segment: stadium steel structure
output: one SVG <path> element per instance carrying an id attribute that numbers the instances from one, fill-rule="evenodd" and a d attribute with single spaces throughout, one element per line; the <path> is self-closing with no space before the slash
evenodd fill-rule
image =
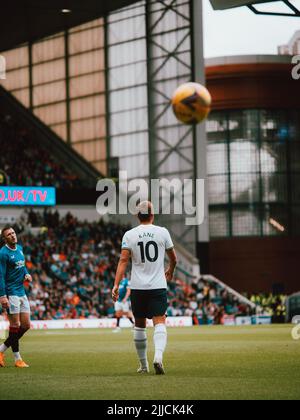
<path id="1" fill-rule="evenodd" d="M 223 10 L 230 9 L 236 7 L 247 6 L 250 10 L 256 14 L 261 15 L 277 16 L 296 17 L 300 17 L 300 10 L 296 5 L 291 3 L 291 1 L 287 0 L 277 0 L 277 2 L 273 0 L 263 0 L 255 1 L 247 0 L 249 1 L 241 0 L 210 0 L 212 5 L 215 10 Z M 275 11 L 260 10 L 256 7 L 259 5 L 264 5 L 267 3 L 272 3 L 272 9 L 274 6 Z M 289 9 L 291 11 L 283 12 L 276 12 L 276 4 L 273 3 L 278 3 L 281 7 L 282 5 L 286 6 L 287 10 Z"/>
<path id="2" fill-rule="evenodd" d="M 119 169 L 128 171 L 129 179 L 142 178 L 147 179 L 166 178 L 193 179 L 206 177 L 206 135 L 204 125 L 196 128 L 181 125 L 176 120 L 170 106 L 170 97 L 179 84 L 194 80 L 204 83 L 204 70 L 202 24 L 202 2 L 198 0 L 179 0 L 147 1 L 143 0 L 103 15 L 102 11 L 94 12 L 94 20 L 71 29 L 72 15 L 77 13 L 70 0 L 67 7 L 72 11 L 61 17 L 61 10 L 57 9 L 56 13 L 68 23 L 64 30 L 46 39 L 35 41 L 37 37 L 44 34 L 39 24 L 40 32 L 30 33 L 29 42 L 20 48 L 5 53 L 8 62 L 6 89 L 10 90 L 25 106 L 31 110 L 64 140 L 89 161 L 103 174 L 114 176 Z M 208 218 L 200 230 L 196 227 L 186 227 L 183 216 L 163 217 L 162 223 L 166 224 L 184 247 L 195 254 L 197 241 L 208 243 Z M 0 40 L 0 50 L 8 46 Z M 118 7 L 122 1 L 110 3 Z M 208 213 L 208 199 L 206 203 L 206 216 Z M 89 2 L 84 2 L 87 10 Z"/>
<path id="3" fill-rule="evenodd" d="M 103 174 L 114 176 L 118 170 L 127 170 L 129 179 L 144 178 L 149 180 L 158 178 L 207 179 L 206 159 L 207 153 L 205 124 L 190 128 L 177 123 L 170 106 L 170 98 L 177 85 L 191 80 L 204 83 L 203 33 L 202 22 L 202 0 L 178 0 L 134 1 L 116 0 L 108 2 L 85 0 L 83 10 L 81 1 L 53 1 L 45 8 L 37 0 L 21 1 L 14 0 L 1 6 L 1 24 L 0 51 L 11 49 L 22 43 L 27 43 L 14 50 L 7 51 L 8 77 L 4 87 L 11 92 L 64 140 L 98 169 Z M 208 208 L 208 194 L 206 190 L 205 208 L 206 220 L 199 228 L 185 226 L 185 216 L 163 217 L 161 222 L 167 225 L 181 244 L 195 255 L 197 244 L 202 255 L 205 255 L 209 239 Z M 232 0 L 210 0 L 217 10 L 245 5 L 252 8 L 259 2 Z M 176 201 L 176 192 L 172 197 Z"/>

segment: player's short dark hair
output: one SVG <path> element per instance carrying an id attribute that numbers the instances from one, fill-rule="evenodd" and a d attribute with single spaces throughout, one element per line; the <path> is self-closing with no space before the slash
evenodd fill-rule
<path id="1" fill-rule="evenodd" d="M 148 204 L 147 209 L 142 210 L 144 211 L 139 211 L 137 215 L 140 222 L 149 222 L 154 214 L 153 209 L 153 207 L 151 203 L 149 201 Z M 145 204 L 145 201 L 144 203 L 141 204 Z"/>
<path id="2" fill-rule="evenodd" d="M 6 231 L 13 229 L 13 228 L 12 226 L 8 226 L 8 225 L 4 227 L 1 232 L 1 239 L 4 240 L 5 240 L 5 235 L 4 237 Z"/>

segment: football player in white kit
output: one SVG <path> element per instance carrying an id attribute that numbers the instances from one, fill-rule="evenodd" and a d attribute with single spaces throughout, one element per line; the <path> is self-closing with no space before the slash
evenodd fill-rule
<path id="1" fill-rule="evenodd" d="M 154 366 L 155 372 L 160 375 L 165 374 L 163 363 L 163 356 L 167 343 L 166 314 L 168 305 L 167 296 L 167 282 L 172 280 L 177 263 L 177 258 L 172 240 L 170 234 L 167 229 L 153 225 L 154 219 L 154 209 L 151 202 L 145 201 L 138 206 L 138 217 L 141 225 L 127 232 L 124 236 L 122 244 L 122 251 L 117 271 L 112 295 L 115 302 L 118 300 L 120 282 L 124 277 L 128 264 L 132 259 L 131 290 L 131 297 L 132 309 L 135 319 L 134 340 L 139 359 L 141 364 L 138 373 L 149 373 L 149 366 L 147 354 L 147 342 L 146 323 L 147 319 L 152 319 L 155 327 L 154 338 L 155 349 Z M 170 264 L 165 273 L 165 256 L 167 252 Z"/>

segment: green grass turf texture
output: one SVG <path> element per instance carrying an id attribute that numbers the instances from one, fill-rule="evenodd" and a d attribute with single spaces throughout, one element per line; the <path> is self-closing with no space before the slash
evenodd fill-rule
<path id="1" fill-rule="evenodd" d="M 137 375 L 136 370 L 138 365 L 131 330 L 124 330 L 116 335 L 109 330 L 32 331 L 22 342 L 21 349 L 24 360 L 32 367 L 23 370 L 14 368 L 10 349 L 6 356 L 7 367 L 0 370 L 0 399 L 74 399 L 129 400 L 152 399 L 156 400 L 193 399 L 197 400 L 210 399 L 300 399 L 300 341 L 293 341 L 291 335 L 291 325 L 279 326 L 237 327 L 199 327 L 176 329 L 169 329 L 169 342 L 165 358 L 166 376 L 155 376 L 151 364 L 151 375 Z M 148 329 L 149 346 L 149 361 L 153 359 L 153 329 Z"/>

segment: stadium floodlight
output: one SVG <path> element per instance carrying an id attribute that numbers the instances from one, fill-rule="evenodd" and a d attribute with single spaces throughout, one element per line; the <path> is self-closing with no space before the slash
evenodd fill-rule
<path id="1" fill-rule="evenodd" d="M 225 10 L 238 7 L 247 6 L 250 10 L 256 14 L 260 15 L 283 16 L 300 17 L 300 10 L 296 6 L 296 5 L 292 3 L 292 0 L 256 0 L 258 1 L 250 0 L 210 0 L 212 5 L 215 10 Z M 280 12 L 265 10 L 261 10 L 257 8 L 257 6 L 267 4 L 277 4 L 281 6 L 285 6 L 291 12 Z"/>

